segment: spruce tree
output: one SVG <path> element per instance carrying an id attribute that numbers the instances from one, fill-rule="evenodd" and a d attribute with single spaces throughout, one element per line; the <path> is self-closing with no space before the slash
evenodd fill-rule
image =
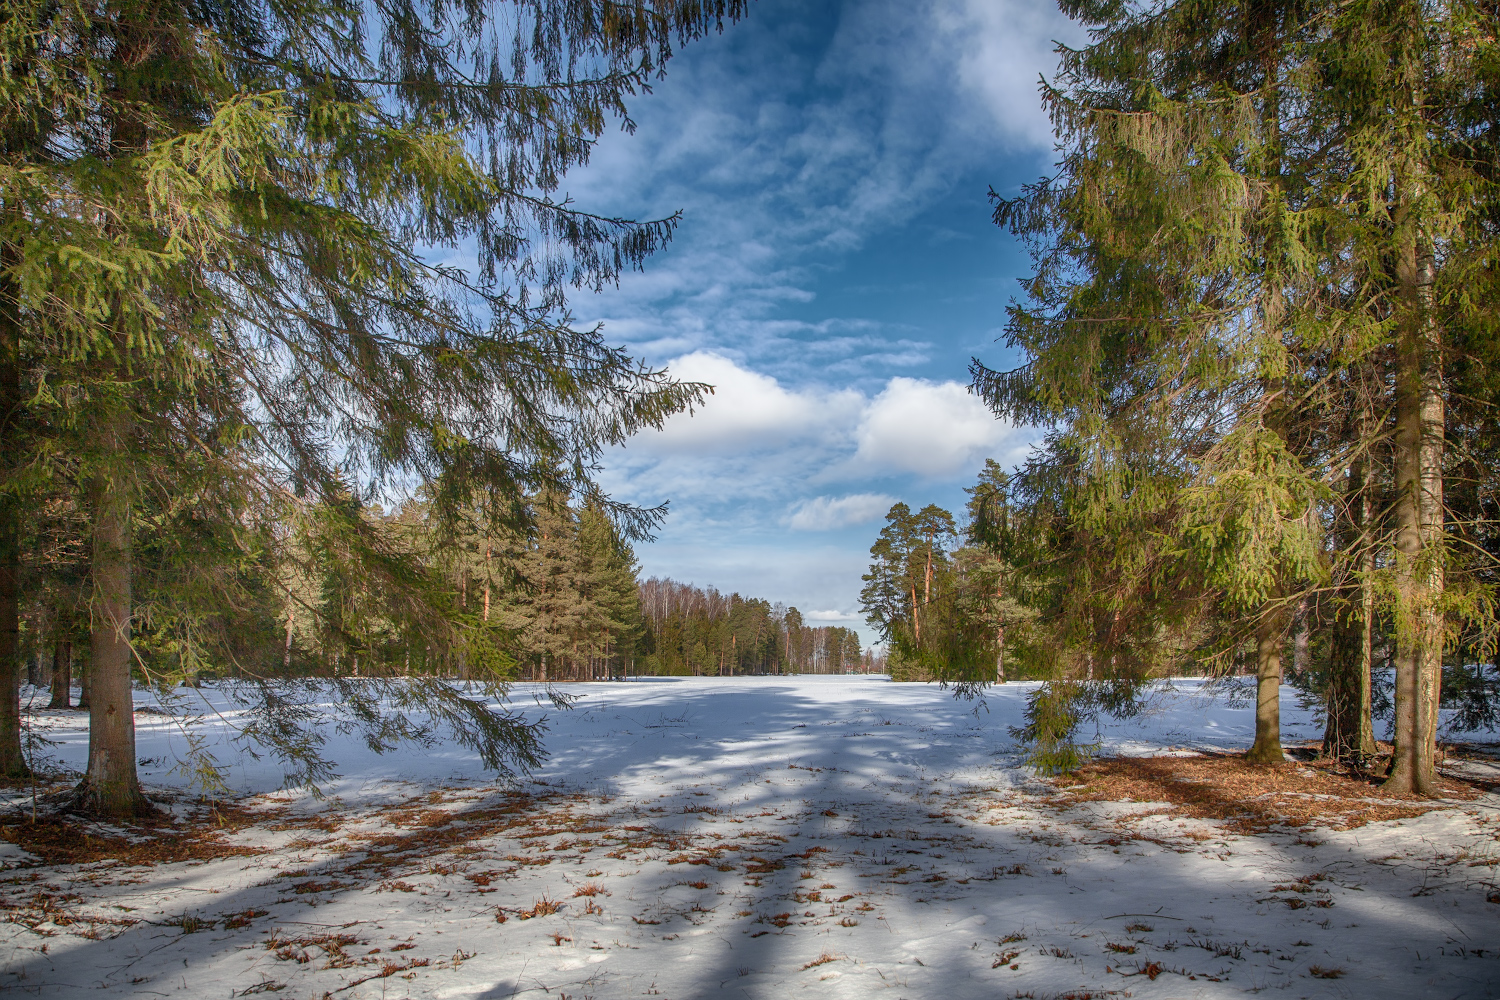
<path id="1" fill-rule="evenodd" d="M 997 219 L 1035 240 L 1037 273 L 1027 284 L 1032 303 L 1013 309 L 1009 337 L 1032 356 L 1024 370 L 1006 375 L 975 364 L 975 387 L 1004 415 L 1061 425 L 1031 493 L 1047 499 L 1046 476 L 1067 488 L 1050 494 L 1074 545 L 1082 528 L 1101 545 L 1082 560 L 1107 594 L 1104 610 L 1143 639 L 1164 626 L 1177 628 L 1176 648 L 1225 660 L 1252 641 L 1259 669 L 1256 759 L 1279 760 L 1275 704 L 1290 613 L 1335 581 L 1344 625 L 1361 635 L 1374 617 L 1366 589 L 1384 573 L 1397 644 L 1397 750 L 1390 788 L 1429 791 L 1445 618 L 1454 605 L 1444 579 L 1442 321 L 1469 326 L 1484 310 L 1447 281 L 1470 270 L 1456 236 L 1491 197 L 1449 122 L 1489 62 L 1468 57 L 1493 46 L 1491 19 L 1478 7 L 1373 2 L 1326 8 L 1294 3 L 1176 3 L 1144 9 L 1108 3 L 1063 4 L 1094 29 L 1094 44 L 1064 55 L 1061 86 L 1046 92 L 1060 136 L 1061 171 L 997 210 Z M 1365 745 L 1361 684 L 1368 660 L 1358 636 L 1340 652 L 1338 746 Z M 1367 512 L 1386 436 L 1391 441 L 1389 510 Z M 1094 621 L 1073 634 L 1088 651 L 1118 631 L 1089 608 Z M 1393 415 L 1348 425 L 1350 407 Z M 1216 614 L 1195 617 L 1186 603 L 1194 596 Z M 1337 530 L 1324 536 L 1325 511 Z"/>
<path id="2" fill-rule="evenodd" d="M 703 390 L 642 367 L 567 312 L 567 288 L 597 289 L 646 258 L 670 234 L 675 218 L 643 224 L 591 215 L 552 195 L 568 169 L 586 161 L 595 140 L 672 55 L 672 47 L 743 13 L 740 0 L 516 0 L 512 3 L 283 6 L 252 0 L 210 5 L 161 0 L 87 8 L 30 0 L 11 6 L 4 46 L 0 133 L 10 137 L 0 169 L 0 312 L 53 389 L 58 426 L 78 430 L 79 492 L 88 505 L 92 546 L 91 752 L 80 799 L 91 808 L 122 815 L 141 808 L 131 735 L 132 570 L 143 472 L 173 464 L 186 448 L 211 456 L 223 477 L 283 503 L 282 516 L 317 520 L 353 475 L 363 492 L 406 479 L 432 483 L 436 516 L 449 518 L 478 497 L 495 523 L 525 526 L 521 495 L 545 488 L 586 495 L 635 533 L 660 516 L 603 497 L 591 475 L 601 449 L 690 405 Z M 434 263 L 419 247 L 476 249 L 476 273 Z M 387 563 L 385 577 L 427 591 L 419 577 Z M 11 436 L 5 438 L 7 476 L 21 464 Z M 381 545 L 369 537 L 348 551 L 375 558 Z"/>

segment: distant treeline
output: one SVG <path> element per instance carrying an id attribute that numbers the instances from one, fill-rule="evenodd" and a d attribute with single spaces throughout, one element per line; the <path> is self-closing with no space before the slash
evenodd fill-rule
<path id="1" fill-rule="evenodd" d="M 141 679 L 175 672 L 191 683 L 221 677 L 256 679 L 312 677 L 503 677 L 532 680 L 594 680 L 642 674 L 715 676 L 884 670 L 885 657 L 864 652 L 852 628 L 807 626 L 798 609 L 666 579 L 639 580 L 635 554 L 601 510 L 538 498 L 530 501 L 533 528 L 525 533 L 488 529 L 478 514 L 456 529 L 440 524 L 425 501 L 416 500 L 387 513 L 374 505 L 344 512 L 386 558 L 421 568 L 398 587 L 380 575 L 350 571 L 357 562 L 328 544 L 328 538 L 283 541 L 281 562 L 252 568 L 275 585 L 243 588 L 236 606 L 222 605 L 220 613 L 192 622 L 197 642 L 218 655 L 184 656 L 175 621 L 142 617 L 135 636 Z M 87 553 L 58 518 L 59 530 L 23 614 L 22 643 L 30 682 L 45 687 L 57 678 L 54 703 L 65 706 L 70 678 L 89 699 Z M 415 587 L 463 627 L 438 642 L 422 626 L 408 594 Z M 150 594 L 155 570 L 141 558 L 136 591 Z"/>
<path id="2" fill-rule="evenodd" d="M 725 595 L 711 587 L 705 589 L 667 579 L 652 577 L 639 585 L 642 630 L 634 671 L 643 673 L 711 676 L 748 674 L 876 672 L 884 671 L 884 657 L 862 649 L 856 631 L 838 626 L 807 626 L 799 609 L 733 593 Z"/>

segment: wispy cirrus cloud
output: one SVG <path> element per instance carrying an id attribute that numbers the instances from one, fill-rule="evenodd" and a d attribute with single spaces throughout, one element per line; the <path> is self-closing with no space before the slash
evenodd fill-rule
<path id="1" fill-rule="evenodd" d="M 616 496 L 650 505 L 670 497 L 673 510 L 657 543 L 639 550 L 646 569 L 816 608 L 853 608 L 874 523 L 895 500 L 961 506 L 964 486 L 987 456 L 1009 463 L 1023 454 L 1033 433 L 996 421 L 963 386 L 968 354 L 989 350 L 1023 259 L 987 219 L 986 187 L 1009 191 L 1045 169 L 1052 140 L 1035 81 L 1054 67 L 1053 39 L 1078 42 L 1078 32 L 1048 4 L 1008 0 L 937 0 L 927 5 L 871 0 L 810 5 L 793 0 L 756 0 L 747 21 L 685 50 L 669 64 L 667 78 L 631 105 L 638 131 L 606 137 L 588 170 L 569 176 L 566 191 L 591 210 L 640 218 L 684 212 L 673 243 L 615 289 L 573 302 L 584 321 L 603 321 L 607 337 L 684 378 L 712 383 L 717 391 L 693 417 L 678 416 L 606 456 L 605 484 Z"/>

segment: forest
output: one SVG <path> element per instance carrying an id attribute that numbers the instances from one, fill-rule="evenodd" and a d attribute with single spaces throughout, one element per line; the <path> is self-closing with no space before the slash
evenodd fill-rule
<path id="1" fill-rule="evenodd" d="M 974 486 L 962 532 L 944 509 L 892 507 L 875 547 L 863 605 L 898 663 L 970 687 L 1005 678 L 1005 668 L 1043 679 L 1023 731 L 1044 769 L 1071 770 L 1082 759 L 1078 728 L 1101 711 L 1130 713 L 1143 684 L 1173 673 L 1256 678 L 1255 762 L 1282 762 L 1281 683 L 1292 681 L 1324 720 L 1322 754 L 1381 778 L 1390 792 L 1433 794 L 1440 710 L 1456 708 L 1458 730 L 1495 729 L 1500 683 L 1497 503 L 1496 282 L 1499 265 L 1495 12 L 1484 4 L 1165 4 L 1141 7 L 1080 1 L 1061 5 L 1094 31 L 1089 46 L 1062 50 L 1058 77 L 1042 89 L 1059 140 L 1057 170 L 1009 197 L 991 191 L 995 222 L 1029 246 L 1033 272 L 1010 308 L 1005 339 L 1026 361 L 1011 371 L 973 360 L 971 388 L 1000 418 L 1047 429 L 1045 441 L 1013 472 L 990 463 Z M 1377 747 L 1375 717 L 1387 718 L 1391 742 Z"/>
<path id="2" fill-rule="evenodd" d="M 461 678 L 498 697 L 509 680 L 870 669 L 853 631 L 807 626 L 797 609 L 662 581 L 637 582 L 631 544 L 649 538 L 667 512 L 612 499 L 595 478 L 602 450 L 704 404 L 714 389 L 642 365 L 570 314 L 567 293 L 614 284 L 672 237 L 676 216 L 640 222 L 592 214 L 548 193 L 679 47 L 742 18 L 742 2 L 673 0 L 618 10 L 547 0 L 519 4 L 513 37 L 434 6 L 434 33 L 355 4 L 291 10 L 247 0 L 210 12 L 172 2 L 93 13 L 39 2 L 22 5 L 9 48 L 0 301 L 0 452 L 0 659 L 10 665 L 0 709 L 0 773 L 26 774 L 17 690 L 24 671 L 85 677 L 96 751 L 77 793 L 87 807 L 126 814 L 143 805 L 129 750 L 131 689 L 225 680 L 254 708 L 253 736 L 318 770 L 291 682 L 346 678 L 411 682 L 343 687 L 349 718 L 379 741 L 400 740 L 425 712 L 498 765 L 534 760 L 532 732 L 437 679 Z M 1025 734 L 1046 766 L 1077 761 L 1073 732 L 1100 707 L 1127 712 L 1142 683 L 1183 670 L 1258 678 L 1256 760 L 1279 760 L 1279 690 L 1285 676 L 1323 704 L 1328 755 L 1376 767 L 1375 711 L 1392 705 L 1391 788 L 1430 790 L 1441 705 L 1493 726 L 1496 677 L 1494 482 L 1495 157 L 1488 7 L 1121 6 L 1080 1 L 1061 7 L 1094 31 L 1041 93 L 1057 133 L 1057 170 L 1011 197 L 992 192 L 994 221 L 1031 249 L 1033 269 L 1005 330 L 1025 365 L 1006 372 L 973 361 L 971 389 L 1003 420 L 1046 428 L 1046 441 L 1016 470 L 985 466 L 960 527 L 942 508 L 891 508 L 861 599 L 898 676 L 952 681 L 967 695 L 1010 675 L 1042 678 Z M 475 248 L 477 271 L 459 271 L 416 253 L 411 244 Z M 458 43 L 490 56 L 481 87 L 450 51 Z"/>
<path id="3" fill-rule="evenodd" d="M 390 512 L 368 507 L 360 519 L 442 588 L 474 629 L 492 633 L 494 643 L 513 663 L 515 676 L 530 680 L 591 680 L 644 675 L 736 676 L 744 674 L 880 672 L 884 658 L 862 649 L 854 629 L 806 625 L 798 608 L 653 577 L 641 581 L 633 548 L 597 508 L 537 504 L 533 529 L 526 533 L 444 532 L 436 525 L 429 504 L 413 500 Z M 267 590 L 241 614 L 216 620 L 220 656 L 201 660 L 184 679 L 189 684 L 254 676 L 291 678 L 432 676 L 469 679 L 466 651 L 417 643 L 415 631 L 329 561 L 306 558 L 287 562 L 281 590 Z M 28 582 L 32 598 L 22 607 L 20 648 L 28 684 L 52 688 L 50 707 L 70 708 L 70 687 L 80 687 L 80 709 L 90 706 L 84 623 L 87 617 L 87 565 L 79 538 L 59 531 Z M 145 676 L 173 673 L 172 650 L 143 629 L 134 638 Z"/>
<path id="4" fill-rule="evenodd" d="M 965 998 L 1496 996 L 1500 836 L 1500 2 L 1488 0 L 951 0 L 92 0 L 8 0 L 0 27 L 0 990 L 51 997 L 310 997 L 921 996 Z"/>

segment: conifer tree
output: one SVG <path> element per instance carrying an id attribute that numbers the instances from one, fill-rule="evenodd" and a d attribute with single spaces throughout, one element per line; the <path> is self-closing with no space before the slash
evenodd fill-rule
<path id="1" fill-rule="evenodd" d="M 90 431 L 75 438 L 92 539 L 91 753 L 80 798 L 100 811 L 126 815 L 141 807 L 131 734 L 132 572 L 142 470 L 195 450 L 219 464 L 221 476 L 283 503 L 283 515 L 337 497 L 347 474 L 370 486 L 408 477 L 432 483 L 436 515 L 450 518 L 478 496 L 497 525 L 525 520 L 520 495 L 545 488 L 586 495 L 635 533 L 660 514 L 613 503 L 594 486 L 591 464 L 602 448 L 691 404 L 703 390 L 639 366 L 594 329 L 577 329 L 564 303 L 567 287 L 596 289 L 642 261 L 669 235 L 674 219 L 642 224 L 591 215 L 550 196 L 632 94 L 644 90 L 678 43 L 741 15 L 740 0 L 520 0 L 509 3 L 284 6 L 249 0 L 213 5 L 160 0 L 87 8 L 30 0 L 11 6 L 4 44 L 0 132 L 10 138 L 0 170 L 0 313 L 21 327 L 22 351 L 53 385 L 57 425 Z M 478 250 L 476 274 L 432 263 L 418 249 L 466 244 Z M 376 559 L 381 546 L 368 522 L 347 519 L 344 528 L 367 536 L 349 552 Z M 426 587 L 415 575 L 383 562 L 385 579 Z M 5 468 L 13 488 L 20 456 L 7 436 Z"/>
<path id="2" fill-rule="evenodd" d="M 591 507 L 585 507 L 579 514 L 579 552 L 585 563 L 587 596 L 598 611 L 593 618 L 597 632 L 596 649 L 607 675 L 611 672 L 609 661 L 612 656 L 620 656 L 622 670 L 626 665 L 622 660 L 640 638 L 642 618 L 637 580 L 638 567 L 631 545 L 622 538 L 603 513 Z"/>
<path id="3" fill-rule="evenodd" d="M 1036 471 L 1059 482 L 1064 545 L 1077 545 L 1081 528 L 1102 545 L 1081 560 L 1108 594 L 1103 610 L 1143 639 L 1164 626 L 1180 626 L 1171 647 L 1227 657 L 1249 640 L 1260 666 L 1255 759 L 1280 760 L 1274 704 L 1289 613 L 1330 580 L 1340 581 L 1344 623 L 1362 632 L 1373 618 L 1369 600 L 1349 598 L 1381 569 L 1387 574 L 1398 649 L 1397 751 L 1391 788 L 1428 790 L 1445 607 L 1441 465 L 1443 437 L 1438 253 L 1487 198 L 1481 177 L 1454 152 L 1463 145 L 1446 122 L 1476 79 L 1469 53 L 1493 46 L 1492 20 L 1476 6 L 1369 2 L 1331 8 L 1280 2 L 1176 3 L 1143 9 L 1110 3 L 1064 3 L 1094 30 L 1094 44 L 1064 55 L 1061 87 L 1047 90 L 1064 157 L 1059 175 L 1000 205 L 995 218 L 1036 240 L 1037 273 L 1028 284 L 1032 304 L 1013 309 L 1009 335 L 1033 360 L 1008 376 L 974 364 L 975 386 L 1001 414 L 1063 425 Z M 1368 661 L 1361 649 L 1345 650 L 1339 683 L 1341 744 L 1363 743 L 1359 686 Z M 1371 517 L 1366 511 L 1381 440 L 1391 434 L 1392 507 Z M 1073 634 L 1090 659 L 1100 637 L 1121 631 L 1097 620 Z M 1393 416 L 1346 426 L 1350 405 Z M 1442 317 L 1465 326 L 1479 317 L 1472 301 Z M 1193 599 L 1215 608 L 1217 622 L 1190 614 Z M 1322 514 L 1340 507 L 1330 545 Z M 1454 276 L 1468 269 L 1457 254 L 1442 258 Z M 1386 370 L 1394 392 L 1371 399 Z"/>

